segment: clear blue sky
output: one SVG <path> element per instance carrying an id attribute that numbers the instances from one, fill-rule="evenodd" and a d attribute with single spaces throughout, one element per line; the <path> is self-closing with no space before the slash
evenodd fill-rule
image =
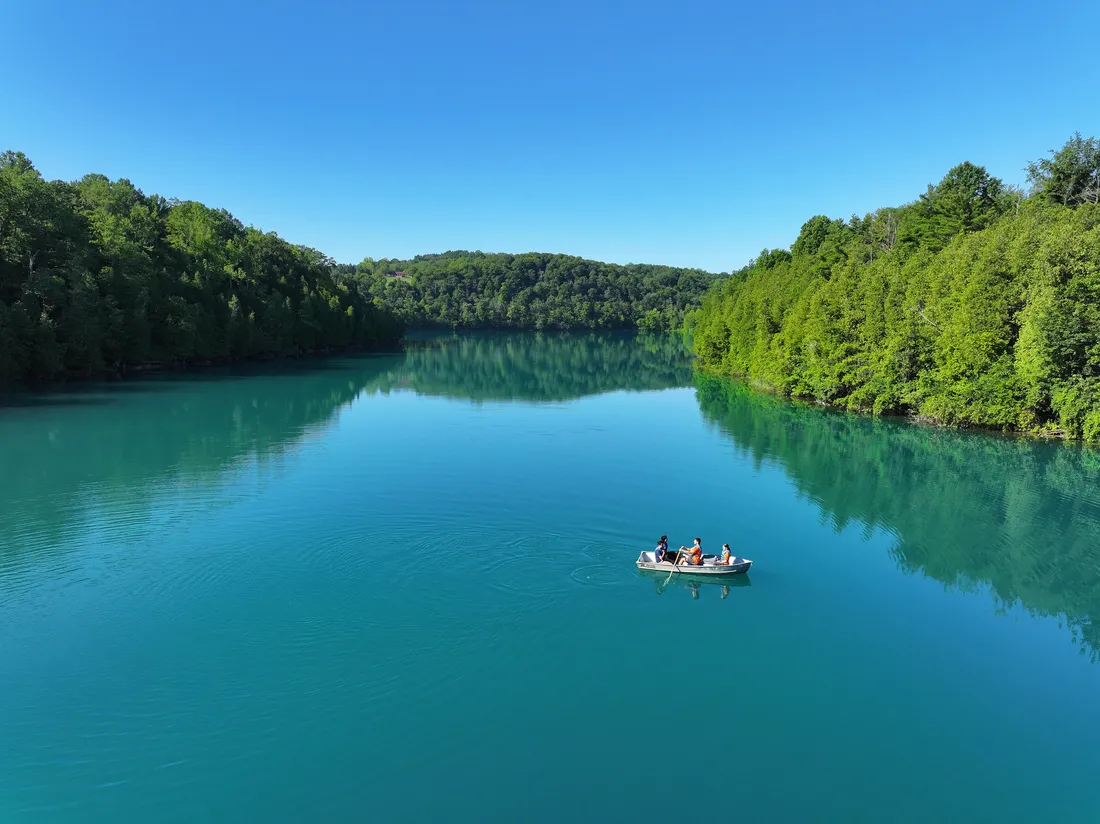
<path id="1" fill-rule="evenodd" d="M 1085 0 L 1055 3 L 954 2 L 676 2 L 367 0 L 363 2 L 11 0 L 4 4 L 5 45 L 0 50 L 0 147 L 25 151 L 46 177 L 74 179 L 92 171 L 130 179 L 143 190 L 227 208 L 243 221 L 347 261 L 459 249 L 565 252 L 615 262 L 645 261 L 730 271 L 766 247 L 789 246 L 806 218 L 821 212 L 837 218 L 911 200 L 955 163 L 970 159 L 1011 183 L 1024 182 L 1023 166 L 1077 131 L 1100 136 L 1100 2 Z"/>

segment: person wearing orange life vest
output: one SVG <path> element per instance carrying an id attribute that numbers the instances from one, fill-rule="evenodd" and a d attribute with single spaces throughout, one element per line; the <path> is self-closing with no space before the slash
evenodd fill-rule
<path id="1" fill-rule="evenodd" d="M 727 544 L 723 544 L 722 556 L 715 562 L 720 565 L 731 565 L 733 558 L 728 542 Z"/>
<path id="2" fill-rule="evenodd" d="M 680 550 L 683 554 L 679 562 L 680 565 L 688 564 L 691 565 L 702 565 L 703 561 L 702 559 L 701 538 L 695 538 L 693 547 L 689 548 L 681 546 Z"/>

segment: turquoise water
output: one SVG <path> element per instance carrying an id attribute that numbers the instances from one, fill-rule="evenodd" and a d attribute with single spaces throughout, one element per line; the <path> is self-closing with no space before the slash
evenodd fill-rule
<path id="1" fill-rule="evenodd" d="M 844 416 L 752 395 L 732 383 L 696 376 L 675 341 L 583 336 L 483 336 L 417 344 L 406 353 L 125 383 L 18 399 L 0 411 L 0 814 L 2 822 L 465 821 L 1100 821 L 1100 523 L 1100 453 Z M 729 589 L 638 573 L 633 560 L 663 532 L 676 547 L 699 534 L 708 550 L 728 541 L 755 566 Z"/>

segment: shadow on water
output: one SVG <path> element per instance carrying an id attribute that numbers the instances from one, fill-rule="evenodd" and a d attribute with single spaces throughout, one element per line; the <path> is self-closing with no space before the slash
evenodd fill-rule
<path id="1" fill-rule="evenodd" d="M 0 572 L 37 560 L 80 534 L 92 517 L 140 526 L 155 516 L 157 488 L 217 481 L 241 462 L 277 462 L 310 434 L 322 430 L 361 393 L 404 391 L 475 401 L 556 402 L 611 391 L 664 389 L 692 384 L 691 362 L 678 338 L 591 334 L 512 334 L 444 335 L 411 342 L 405 354 L 357 356 L 202 371 L 84 387 L 60 397 L 51 393 L 0 410 Z M 1017 441 L 825 412 L 753 393 L 737 383 L 700 374 L 693 377 L 702 414 L 754 462 L 776 464 L 839 531 L 854 524 L 896 536 L 892 551 L 898 567 L 960 589 L 988 588 L 1003 609 L 1017 604 L 1036 614 L 1060 617 L 1093 659 L 1100 647 L 1100 507 L 1100 453 L 1064 445 Z M 700 598 L 721 591 L 722 583 L 692 583 L 676 577 L 668 585 Z M 734 576 L 730 587 L 749 585 L 748 576 Z"/>
<path id="2" fill-rule="evenodd" d="M 734 589 L 752 586 L 748 573 L 725 576 L 697 577 L 682 575 L 671 575 L 657 571 L 641 569 L 637 571 L 638 576 L 652 583 L 656 595 L 678 595 L 689 594 L 692 599 L 697 600 L 701 597 L 717 597 L 725 600 Z"/>
<path id="3" fill-rule="evenodd" d="M 149 374 L 118 381 L 76 384 L 39 393 L 6 395 L 0 403 L 0 546 L 0 574 L 41 558 L 80 534 L 94 518 L 132 526 L 136 533 L 155 516 L 158 489 L 218 482 L 227 470 L 246 462 L 274 462 L 293 449 L 303 437 L 322 428 L 361 393 L 408 391 L 471 400 L 559 401 L 608 391 L 656 389 L 691 385 L 691 361 L 679 338 L 604 334 L 490 334 L 419 336 L 400 354 L 369 354 L 221 366 L 182 372 Z"/>
<path id="4" fill-rule="evenodd" d="M 616 391 L 648 391 L 690 386 L 692 378 L 691 360 L 681 338 L 671 335 L 640 336 L 628 333 L 476 333 L 468 334 L 427 336 L 407 342 L 405 355 L 395 368 L 379 376 L 372 387 L 383 392 L 411 390 L 420 394 L 485 402 L 501 401 L 558 402 Z"/>
<path id="5" fill-rule="evenodd" d="M 11 568 L 24 554 L 38 556 L 77 534 L 91 515 L 137 526 L 148 521 L 155 506 L 156 488 L 216 481 L 225 470 L 246 461 L 276 461 L 305 435 L 325 425 L 401 356 L 364 354 L 325 361 L 232 369 L 213 369 L 187 375 L 147 377 L 124 382 L 89 385 L 67 397 L 51 392 L 0 411 L 0 542 L 0 571 Z"/>
<path id="6" fill-rule="evenodd" d="M 305 376 L 327 371 L 345 371 L 347 362 L 393 359 L 396 353 L 370 353 L 329 357 L 318 355 L 279 359 L 266 362 L 246 362 L 178 370 L 150 371 L 112 380 L 76 381 L 48 386 L 40 390 L 18 388 L 0 394 L 0 421 L 5 411 L 9 409 L 74 406 L 96 406 L 117 403 L 129 394 L 143 394 L 153 391 L 170 391 L 184 389 L 194 384 L 257 378 Z"/>
<path id="7" fill-rule="evenodd" d="M 859 523 L 868 534 L 880 528 L 896 537 L 893 553 L 899 569 L 938 580 L 948 587 L 969 590 L 988 586 L 1001 610 L 1019 604 L 1033 614 L 1057 617 L 1068 625 L 1083 652 L 1096 661 L 1100 655 L 1100 627 L 1093 622 L 1100 613 L 1100 453 L 1069 445 L 1029 442 L 979 434 L 919 427 L 900 421 L 879 420 L 809 408 L 755 393 L 738 383 L 699 373 L 695 379 L 702 414 L 758 465 L 769 462 L 779 466 L 802 493 L 822 510 L 837 531 Z"/>

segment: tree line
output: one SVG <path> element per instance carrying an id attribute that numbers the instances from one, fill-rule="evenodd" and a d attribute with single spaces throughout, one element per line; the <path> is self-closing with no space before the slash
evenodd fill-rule
<path id="1" fill-rule="evenodd" d="M 764 250 L 753 262 L 711 290 L 685 323 L 704 366 L 778 391 L 850 410 L 913 415 L 943 424 L 1037 432 L 1100 441 L 1100 141 L 1076 135 L 1060 149 L 1028 165 L 1029 191 L 1013 188 L 971 162 L 959 164 L 913 202 L 842 220 L 817 215 L 805 223 L 791 248 Z"/>
<path id="2" fill-rule="evenodd" d="M 151 364 L 182 364 L 250 358 L 338 348 L 366 348 L 397 342 L 403 329 L 392 313 L 372 302 L 355 283 L 341 279 L 332 260 L 315 250 L 290 244 L 276 235 L 245 226 L 226 211 L 144 194 L 126 179 L 114 181 L 95 173 L 75 182 L 46 181 L 21 152 L 0 153 L 0 386 L 46 381 L 57 377 L 117 372 Z"/>
<path id="3" fill-rule="evenodd" d="M 581 330 L 637 329 L 648 333 L 680 328 L 686 311 L 697 307 L 702 296 L 715 281 L 717 276 L 700 270 L 641 264 L 617 265 L 558 254 L 487 254 L 479 252 L 454 251 L 441 254 L 419 256 L 411 260 L 366 259 L 356 266 L 340 267 L 343 273 L 362 284 L 378 306 L 386 308 L 409 326 L 488 329 Z"/>

